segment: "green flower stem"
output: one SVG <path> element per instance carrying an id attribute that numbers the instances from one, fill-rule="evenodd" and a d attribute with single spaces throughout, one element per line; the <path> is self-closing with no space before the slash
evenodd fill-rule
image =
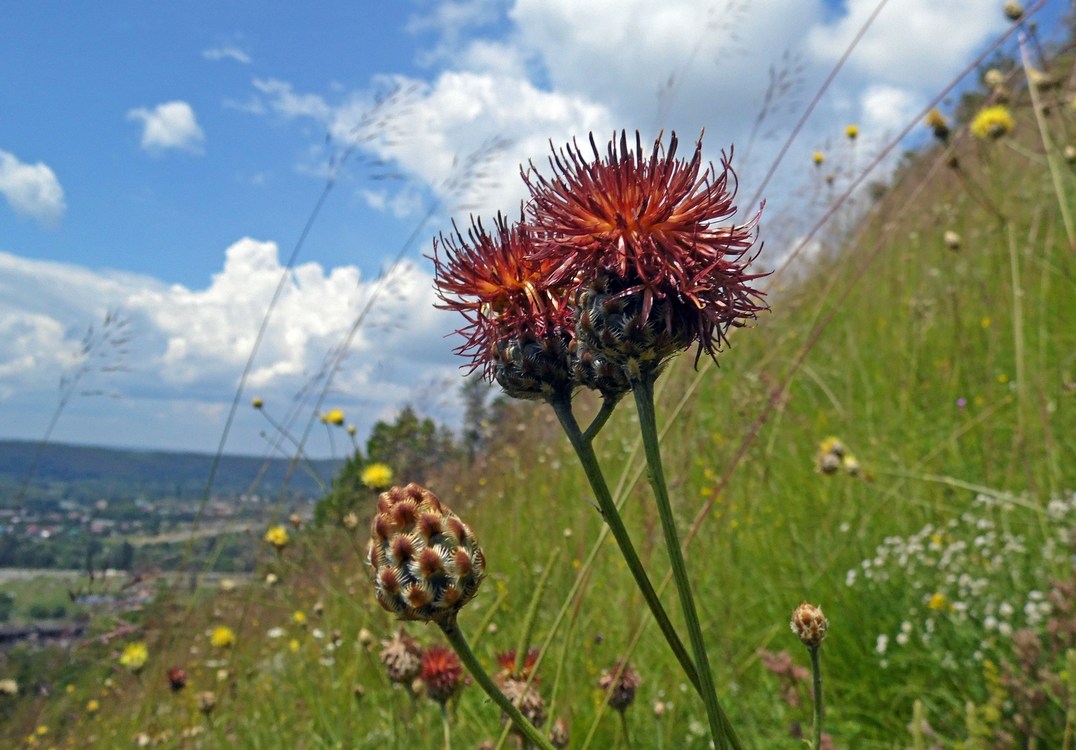
<path id="1" fill-rule="evenodd" d="M 441 712 L 443 731 L 444 750 L 451 750 L 451 733 L 448 713 L 446 705 L 442 704 L 441 707 Z"/>
<path id="2" fill-rule="evenodd" d="M 821 649 L 817 646 L 813 647 L 808 646 L 811 661 L 814 709 L 813 710 L 813 744 L 814 750 L 818 750 L 821 746 L 822 729 L 824 714 L 824 710 L 822 686 L 822 678 L 819 653 Z"/>
<path id="3" fill-rule="evenodd" d="M 671 565 L 671 569 L 681 603 L 702 688 L 700 692 L 705 706 L 713 738 L 718 750 L 741 747 L 738 740 L 718 701 L 714 679 L 707 654 L 701 626 L 676 529 L 661 460 L 654 402 L 654 375 L 631 379 L 651 484 L 653 488 Z"/>
<path id="4" fill-rule="evenodd" d="M 508 715 L 528 740 L 541 750 L 555 750 L 545 737 L 525 718 L 516 706 L 512 704 L 494 683 L 471 649 L 453 617 L 447 621 L 438 623 L 442 630 L 464 665 L 487 695 Z"/>
<path id="5" fill-rule="evenodd" d="M 581 431 L 575 417 L 568 397 L 553 397 L 550 401 L 571 444 L 578 456 L 594 493 L 604 520 L 615 538 L 623 557 L 664 636 L 673 651 L 685 674 L 698 692 L 702 692 L 697 670 L 652 585 L 614 502 L 590 441 Z"/>
<path id="6" fill-rule="evenodd" d="M 592 442 L 594 438 L 611 416 L 620 398 L 612 398 L 604 397 L 602 403 L 600 410 L 583 434 L 584 439 L 588 442 Z"/>

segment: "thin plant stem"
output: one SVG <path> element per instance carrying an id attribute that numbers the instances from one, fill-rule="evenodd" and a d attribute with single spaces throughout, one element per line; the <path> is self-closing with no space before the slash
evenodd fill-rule
<path id="1" fill-rule="evenodd" d="M 824 716 L 824 707 L 822 685 L 822 678 L 819 653 L 820 646 L 808 646 L 811 662 L 813 694 L 813 749 L 818 750 L 821 746 L 822 728 Z"/>
<path id="2" fill-rule="evenodd" d="M 444 748 L 446 750 L 451 750 L 451 734 L 449 718 L 446 704 L 442 703 L 440 707 L 442 720 Z"/>
<path id="3" fill-rule="evenodd" d="M 1070 250 L 1076 250 L 1076 230 L 1070 210 L 1059 167 L 1057 163 L 1057 150 L 1051 140 L 1043 114 L 1041 103 L 1038 93 L 1037 85 L 1028 77 L 1028 90 L 1032 104 L 1032 108 L 1040 134 L 1055 193 L 1058 200 L 1059 209 L 1069 244 Z M 1022 33 L 1019 38 L 1019 44 L 1022 62 L 1026 76 L 1030 66 L 1026 46 L 1026 38 Z"/>
<path id="4" fill-rule="evenodd" d="M 630 378 L 637 407 L 641 432 L 650 478 L 664 534 L 672 572 L 686 622 L 702 689 L 701 696 L 706 709 L 712 736 L 719 749 L 740 746 L 736 736 L 719 703 L 700 622 L 694 600 L 669 498 L 661 460 L 654 402 L 654 374 L 638 378 Z"/>
<path id="5" fill-rule="evenodd" d="M 555 750 L 552 746 L 532 724 L 524 717 L 520 711 L 496 686 L 477 658 L 453 617 L 447 621 L 438 623 L 450 643 L 464 665 L 493 702 L 497 704 L 531 743 L 541 750 Z"/>
<path id="6" fill-rule="evenodd" d="M 618 402 L 618 398 L 614 398 L 604 397 L 602 403 L 600 410 L 583 434 L 586 441 L 591 442 L 608 420 L 612 414 L 615 407 Z"/>
<path id="7" fill-rule="evenodd" d="M 599 508 L 604 520 L 615 538 L 624 559 L 660 628 L 686 675 L 696 690 L 701 693 L 702 687 L 697 670 L 658 597 L 631 540 L 617 507 L 613 500 L 591 443 L 581 431 L 572 411 L 569 396 L 551 397 L 550 402 L 581 463 L 598 502 Z"/>
<path id="8" fill-rule="evenodd" d="M 624 740 L 624 744 L 627 750 L 632 750 L 633 746 L 631 740 L 630 733 L 625 710 L 619 710 L 622 733 Z"/>

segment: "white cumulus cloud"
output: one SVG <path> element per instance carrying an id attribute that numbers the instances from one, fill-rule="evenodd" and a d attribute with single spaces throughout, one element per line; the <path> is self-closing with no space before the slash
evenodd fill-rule
<path id="1" fill-rule="evenodd" d="M 52 169 L 44 163 L 28 164 L 22 162 L 13 154 L 0 150 L 0 192 L 15 212 L 30 217 L 47 224 L 56 222 L 62 217 L 66 209 L 64 191 Z"/>
<path id="2" fill-rule="evenodd" d="M 143 127 L 141 138 L 141 148 L 150 151 L 159 151 L 177 149 L 200 154 L 205 138 L 204 132 L 198 123 L 192 107 L 185 101 L 172 101 L 160 104 L 151 110 L 146 108 L 131 109 L 127 114 L 127 119 L 141 123 Z"/>
<path id="3" fill-rule="evenodd" d="M 921 88 L 939 87 L 970 60 L 976 49 L 987 38 L 1002 31 L 1008 23 L 995 0 L 963 0 L 959 2 L 938 2 L 934 0 L 903 0 L 885 7 L 856 47 L 849 65 L 864 76 L 886 83 Z M 845 13 L 828 22 L 816 22 L 807 34 L 807 45 L 812 57 L 830 64 L 838 59 L 877 7 L 877 0 L 847 0 Z"/>
<path id="4" fill-rule="evenodd" d="M 285 273 L 275 243 L 243 238 L 225 249 L 223 268 L 202 288 L 167 283 L 152 277 L 28 259 L 0 251 L 0 414 L 29 409 L 31 414 L 46 414 L 55 403 L 56 384 L 79 360 L 80 343 L 89 324 L 98 325 L 110 309 L 127 321 L 131 340 L 123 363 L 129 372 L 93 375 L 107 380 L 107 391 L 123 394 L 123 408 L 146 412 L 138 429 L 161 432 L 181 423 L 208 448 L 219 431 L 267 308 L 283 276 L 284 285 L 246 386 L 284 409 L 306 386 L 323 384 L 334 356 L 355 327 L 329 393 L 333 406 L 342 406 L 361 431 L 427 389 L 432 378 L 459 382 L 458 364 L 445 337 L 455 326 L 454 316 L 434 308 L 431 272 L 419 264 L 403 263 L 384 278 L 364 279 L 353 265 L 328 269 L 309 261 Z M 107 410 L 121 408 L 113 401 L 100 401 L 98 424 Z M 369 312 L 355 325 L 375 293 Z"/>

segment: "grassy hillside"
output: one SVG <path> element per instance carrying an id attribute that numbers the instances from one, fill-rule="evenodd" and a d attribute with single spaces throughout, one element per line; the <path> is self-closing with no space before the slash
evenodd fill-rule
<path id="1" fill-rule="evenodd" d="M 681 356 L 659 382 L 659 420 L 669 425 L 663 449 L 680 528 L 695 530 L 686 551 L 724 705 L 749 747 L 802 747 L 794 732 L 811 724 L 804 649 L 788 629 L 789 615 L 803 599 L 821 605 L 831 621 L 822 656 L 827 698 L 826 730 L 840 748 L 965 747 L 1057 746 L 1074 699 L 1059 674 L 1076 632 L 1072 530 L 1076 521 L 1076 255 L 1060 214 L 1076 192 L 1072 169 L 1054 150 L 1057 182 L 1051 175 L 1037 121 L 1025 99 L 1015 103 L 1016 129 L 998 140 L 978 140 L 956 125 L 951 139 L 910 158 L 849 237 L 822 248 L 799 280 L 775 276 L 769 315 L 734 336 L 718 367 Z M 172 747 L 307 748 L 440 747 L 445 739 L 437 705 L 389 682 L 378 655 L 397 624 L 375 604 L 364 561 L 366 530 L 359 529 L 302 529 L 279 555 L 266 551 L 262 573 L 249 585 L 163 600 L 123 622 L 99 625 L 105 636 L 78 649 L 60 678 L 31 673 L 26 654 L 10 656 L 0 671 L 19 680 L 21 695 L 1 705 L 7 741 L 58 747 Z M 547 713 L 571 726 L 571 747 L 707 748 L 705 715 L 654 627 L 612 542 L 598 541 L 602 526 L 581 471 L 548 406 L 518 402 L 498 425 L 488 454 L 435 483 L 434 488 L 477 532 L 489 561 L 489 579 L 459 619 L 483 662 L 523 642 L 542 649 L 539 686 Z M 653 579 L 661 581 L 669 567 L 642 464 L 634 407 L 623 403 L 596 443 L 612 484 L 626 498 L 625 517 Z M 499 713 L 473 685 L 448 706 L 452 747 L 472 748 L 500 734 Z M 604 709 L 598 675 L 627 653 L 643 679 L 635 703 L 622 716 Z M 1064 144 L 1074 125 L 1069 92 L 1052 92 L 1061 101 L 1044 120 L 1053 141 Z M 844 445 L 844 461 L 833 474 L 818 471 L 819 445 L 833 435 Z M 135 675 L 116 661 L 125 643 L 146 640 L 149 662 Z M 404 629 L 426 646 L 444 641 L 436 628 L 410 623 Z M 172 691 L 164 674 L 174 665 L 188 672 L 186 688 Z M 210 633 L 220 625 L 235 632 L 234 645 L 213 646 Z M 596 408 L 581 397 L 580 414 Z"/>

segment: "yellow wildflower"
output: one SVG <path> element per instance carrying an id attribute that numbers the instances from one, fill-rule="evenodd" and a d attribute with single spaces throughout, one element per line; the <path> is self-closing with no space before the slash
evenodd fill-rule
<path id="1" fill-rule="evenodd" d="M 98 700 L 94 699 L 90 699 L 86 705 L 86 709 L 87 713 L 94 714 L 98 712 L 100 708 L 100 704 Z"/>
<path id="2" fill-rule="evenodd" d="M 971 133 L 978 138 L 996 140 L 1012 132 L 1015 124 L 1009 109 L 1003 105 L 994 105 L 983 108 L 975 117 L 970 126 Z"/>
<path id="3" fill-rule="evenodd" d="M 285 548 L 289 542 L 289 536 L 286 528 L 282 525 L 277 525 L 268 529 L 264 537 L 265 542 L 271 545 L 279 551 Z"/>
<path id="4" fill-rule="evenodd" d="M 297 652 L 300 648 L 300 644 L 298 640 L 293 638 L 289 643 L 289 649 L 293 652 Z"/>
<path id="5" fill-rule="evenodd" d="M 293 615 L 293 619 L 295 623 L 301 625 L 305 625 L 307 621 L 307 616 L 302 610 L 296 610 Z"/>
<path id="6" fill-rule="evenodd" d="M 932 595 L 928 603 L 928 607 L 932 610 L 939 611 L 949 608 L 949 602 L 947 597 L 943 594 L 939 592 Z"/>
<path id="7" fill-rule="evenodd" d="M 259 397 L 252 398 L 252 407 L 257 410 L 258 409 L 262 409 L 264 405 L 263 399 Z"/>
<path id="8" fill-rule="evenodd" d="M 360 479 L 364 485 L 374 490 L 380 490 L 388 488 L 393 483 L 393 474 L 392 470 L 388 465 L 379 462 L 367 465 L 362 471 Z"/>
<path id="9" fill-rule="evenodd" d="M 848 124 L 845 129 L 844 132 L 847 138 L 852 141 L 855 141 L 859 134 L 859 127 L 855 124 Z"/>
<path id="10" fill-rule="evenodd" d="M 236 637 L 234 631 L 227 626 L 222 625 L 215 628 L 212 632 L 210 637 L 210 641 L 213 646 L 217 648 L 227 648 L 233 646 L 236 641 Z"/>
<path id="11" fill-rule="evenodd" d="M 812 160 L 815 166 L 821 166 L 825 159 L 823 152 L 819 151 L 815 151 L 812 155 Z"/>
<path id="12" fill-rule="evenodd" d="M 949 123 L 945 116 L 936 108 L 930 110 L 925 120 L 925 124 L 932 130 L 934 135 L 938 140 L 945 141 L 948 137 L 950 133 Z"/>
<path id="13" fill-rule="evenodd" d="M 139 672 L 145 665 L 148 660 L 148 648 L 144 642 L 139 641 L 130 643 L 125 646 L 119 659 L 119 663 L 126 668 L 135 673 Z"/>
<path id="14" fill-rule="evenodd" d="M 343 411 L 339 409 L 333 409 L 321 416 L 321 421 L 326 424 L 330 424 L 336 426 L 343 426 L 345 419 Z"/>

